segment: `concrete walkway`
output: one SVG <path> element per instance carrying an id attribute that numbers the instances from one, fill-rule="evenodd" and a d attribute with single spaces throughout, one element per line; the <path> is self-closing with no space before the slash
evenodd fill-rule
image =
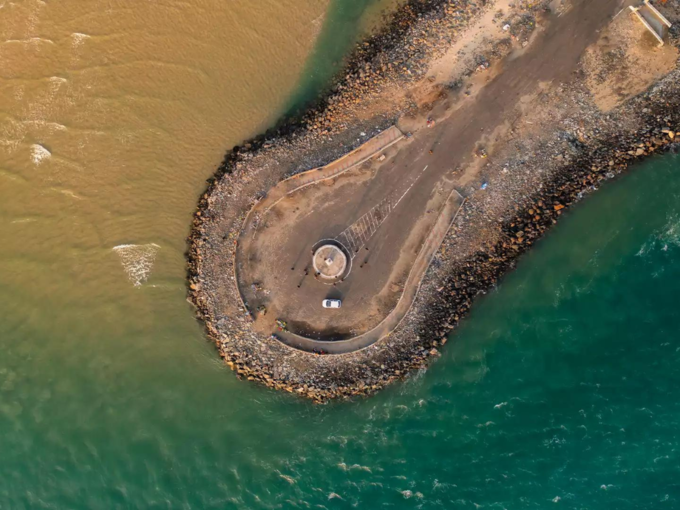
<path id="1" fill-rule="evenodd" d="M 664 46 L 664 40 L 669 30 L 672 25 L 648 0 L 644 0 L 643 4 L 638 7 L 629 6 L 630 9 L 634 15 L 653 36 L 657 41 L 659 46 Z"/>
<path id="2" fill-rule="evenodd" d="M 403 139 L 405 135 L 395 126 L 391 126 L 352 151 L 325 166 L 315 168 L 292 176 L 282 181 L 269 191 L 266 197 L 257 205 L 257 209 L 267 211 L 288 195 L 308 186 L 337 176 L 363 163 Z"/>

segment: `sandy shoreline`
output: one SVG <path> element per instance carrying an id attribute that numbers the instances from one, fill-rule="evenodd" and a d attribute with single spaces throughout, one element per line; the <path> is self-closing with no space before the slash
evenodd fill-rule
<path id="1" fill-rule="evenodd" d="M 459 105 L 475 100 L 524 51 L 538 51 L 535 41 L 566 24 L 570 10 L 581 8 L 582 1 L 552 2 L 524 9 L 524 1 L 510 11 L 501 0 L 485 7 L 444 1 L 412 2 L 398 12 L 393 22 L 354 53 L 345 76 L 324 99 L 300 121 L 291 121 L 229 153 L 200 202 L 189 241 L 189 297 L 226 363 L 242 377 L 320 401 L 374 391 L 416 369 L 425 367 L 470 308 L 475 296 L 492 288 L 522 254 L 554 224 L 565 209 L 638 160 L 672 145 L 680 125 L 680 74 L 677 67 L 677 32 L 672 32 L 669 47 L 663 54 L 643 46 L 640 51 L 633 22 L 621 15 L 594 37 L 568 77 L 534 87 L 507 108 L 503 122 L 481 135 L 466 166 L 457 170 L 467 202 L 447 235 L 406 318 L 392 334 L 360 352 L 325 357 L 297 351 L 252 331 L 247 313 L 238 302 L 233 260 L 234 244 L 244 217 L 256 199 L 284 177 L 326 163 L 362 142 L 363 138 L 397 121 L 407 127 L 421 125 L 424 117 L 436 117 L 438 123 L 454 122 Z M 640 76 L 639 81 L 612 88 L 610 82 L 620 83 L 621 64 L 610 64 L 611 56 L 631 67 L 626 73 Z M 464 28 L 489 29 L 489 37 L 476 40 Z M 678 26 L 677 8 L 663 11 Z M 433 151 L 447 150 L 433 142 Z"/>

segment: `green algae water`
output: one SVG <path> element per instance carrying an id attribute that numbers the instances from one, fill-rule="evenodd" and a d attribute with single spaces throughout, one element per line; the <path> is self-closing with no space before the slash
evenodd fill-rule
<path id="1" fill-rule="evenodd" d="M 672 155 L 652 159 L 578 204 L 494 291 L 481 298 L 432 367 L 370 398 L 319 406 L 239 380 L 221 364 L 185 300 L 183 245 L 196 199 L 224 149 L 272 123 L 303 84 L 318 40 L 290 42 L 289 33 L 328 23 L 322 2 L 266 2 L 258 12 L 237 1 L 229 13 L 207 0 L 154 6 L 121 2 L 99 9 L 95 2 L 16 2 L 3 6 L 1 58 L 0 233 L 0 509 L 66 509 L 509 508 L 651 509 L 680 507 L 679 435 L 680 319 L 677 302 L 680 273 L 680 157 Z M 300 52 L 263 50 L 263 39 Z"/>

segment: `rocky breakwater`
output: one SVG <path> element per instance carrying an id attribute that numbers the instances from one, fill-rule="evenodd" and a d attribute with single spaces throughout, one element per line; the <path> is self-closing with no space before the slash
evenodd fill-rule
<path id="1" fill-rule="evenodd" d="M 246 304 L 242 302 L 235 280 L 235 244 L 247 213 L 265 192 L 283 178 L 311 168 L 323 165 L 345 154 L 413 108 L 413 101 L 403 95 L 404 85 L 417 83 L 423 76 L 430 63 L 442 54 L 476 16 L 492 3 L 482 0 L 412 0 L 400 7 L 382 29 L 358 45 L 348 59 L 345 71 L 335 79 L 330 89 L 300 116 L 283 119 L 277 126 L 229 151 L 201 197 L 192 224 L 187 255 L 189 298 L 227 365 L 243 378 L 259 381 L 269 387 L 300 394 L 319 402 L 337 397 L 368 393 L 382 387 L 400 375 L 399 371 L 390 373 L 370 349 L 360 355 L 332 356 L 313 355 L 290 349 L 271 338 L 265 338 L 253 332 Z M 414 359 L 403 362 L 404 373 L 412 363 Z"/>
<path id="2" fill-rule="evenodd" d="M 439 283 L 438 293 L 429 296 L 429 312 L 424 314 L 418 333 L 426 340 L 425 347 L 435 348 L 445 343 L 449 334 L 469 311 L 476 297 L 486 292 L 498 283 L 502 276 L 514 268 L 518 257 L 525 252 L 547 232 L 567 209 L 595 190 L 606 181 L 615 177 L 643 158 L 668 150 L 680 151 L 680 135 L 676 135 L 680 129 L 680 103 L 676 94 L 673 104 L 669 103 L 657 110 L 657 114 L 646 117 L 639 131 L 610 140 L 611 144 L 592 153 L 585 153 L 574 163 L 561 169 L 542 191 L 537 193 L 517 207 L 514 217 L 503 222 L 500 227 L 502 239 L 485 247 L 463 261 L 457 263 Z"/>
<path id="3" fill-rule="evenodd" d="M 446 342 L 447 337 L 469 310 L 476 297 L 496 285 L 503 275 L 514 268 L 517 259 L 544 235 L 570 207 L 649 156 L 667 151 L 679 152 L 680 148 L 680 67 L 676 59 L 667 75 L 649 82 L 649 88 L 632 97 L 626 97 L 625 85 L 615 84 L 621 96 L 615 108 L 603 110 L 597 106 L 597 97 L 592 88 L 592 75 L 596 75 L 600 84 L 620 72 L 620 62 L 606 71 L 599 65 L 593 69 L 587 54 L 573 80 L 553 93 L 541 94 L 530 119 L 538 124 L 528 131 L 519 129 L 506 135 L 521 135 L 523 140 L 499 150 L 499 157 L 489 163 L 479 181 L 495 189 L 489 193 L 476 190 L 469 196 L 461 220 L 451 231 L 443 244 L 442 253 L 453 254 L 426 277 L 419 301 L 420 318 L 410 333 L 424 344 L 422 349 L 434 348 Z M 680 45 L 680 5 L 663 11 L 674 23 L 668 44 L 675 56 Z M 602 37 L 609 44 L 621 27 L 611 27 Z M 619 42 L 621 47 L 631 46 L 630 53 L 639 42 L 622 37 Z M 629 73 L 645 74 L 644 63 Z M 651 50 L 646 56 L 650 61 L 660 57 Z M 616 22 L 629 31 L 625 18 Z"/>
<path id="4" fill-rule="evenodd" d="M 369 134 L 413 107 L 408 101 L 385 100 L 386 107 L 370 110 L 375 98 L 401 80 L 410 81 L 413 74 L 405 73 L 379 80 L 380 84 L 367 85 L 367 100 L 359 93 L 367 75 L 356 74 L 360 68 L 381 69 L 390 52 L 422 53 L 423 70 L 432 59 L 445 51 L 436 41 L 448 46 L 462 26 L 454 23 L 471 18 L 477 8 L 466 4 L 459 15 L 457 2 L 410 2 L 397 16 L 394 23 L 411 20 L 391 35 L 383 33 L 384 51 L 376 40 L 358 48 L 348 74 L 336 83 L 336 89 L 305 116 L 231 151 L 200 201 L 189 240 L 189 295 L 226 364 L 242 378 L 322 402 L 330 399 L 371 393 L 421 368 L 438 355 L 449 334 L 469 310 L 476 296 L 493 287 L 523 253 L 552 226 L 569 206 L 638 160 L 674 144 L 680 125 L 680 74 L 676 68 L 644 93 L 621 102 L 615 109 L 605 112 L 598 108 L 587 85 L 588 70 L 582 66 L 568 86 L 558 86 L 538 97 L 528 114 L 519 107 L 512 132 L 502 137 L 484 153 L 484 163 L 468 181 L 466 203 L 425 276 L 414 305 L 396 330 L 384 339 L 361 351 L 334 356 L 303 353 L 253 331 L 247 305 L 241 301 L 235 278 L 234 250 L 245 215 L 264 192 L 285 176 L 325 163 L 357 145 L 362 130 Z M 414 45 L 415 34 L 426 33 L 430 26 L 434 34 L 415 50 L 403 49 Z M 531 121 L 525 128 L 516 127 L 529 117 Z M 671 44 L 678 45 L 677 33 L 673 31 Z M 342 85 L 359 78 L 356 87 Z"/>

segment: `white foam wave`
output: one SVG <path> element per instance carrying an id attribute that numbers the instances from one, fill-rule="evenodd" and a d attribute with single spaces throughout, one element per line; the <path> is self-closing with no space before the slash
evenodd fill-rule
<path id="1" fill-rule="evenodd" d="M 675 246 L 680 246 L 680 216 L 676 215 L 668 216 L 667 222 L 658 237 L 659 241 L 663 246 L 662 248 L 668 249 L 668 244 L 671 244 Z"/>
<path id="2" fill-rule="evenodd" d="M 55 44 L 53 40 L 45 38 L 39 37 L 32 37 L 24 39 L 8 39 L 3 42 L 9 44 L 13 43 L 26 44 L 30 44 L 45 43 L 53 45 Z"/>
<path id="3" fill-rule="evenodd" d="M 367 466 L 363 466 L 359 464 L 354 464 L 348 467 L 349 470 L 357 470 L 364 471 L 370 473 L 372 473 L 372 470 Z"/>
<path id="4" fill-rule="evenodd" d="M 18 85 L 14 90 L 14 94 L 13 94 L 16 101 L 20 101 L 23 99 L 25 92 L 25 86 L 22 85 Z"/>
<path id="5" fill-rule="evenodd" d="M 81 45 L 84 41 L 90 38 L 90 36 L 86 34 L 77 32 L 71 34 L 72 42 L 73 47 L 77 47 Z"/>
<path id="6" fill-rule="evenodd" d="M 60 85 L 69 81 L 65 78 L 57 76 L 52 76 L 47 79 L 51 83 Z"/>
<path id="7" fill-rule="evenodd" d="M 74 192 L 70 190 L 66 189 L 53 188 L 49 188 L 53 191 L 67 196 L 78 200 L 82 200 L 82 197 L 81 197 Z"/>
<path id="8" fill-rule="evenodd" d="M 280 477 L 292 485 L 298 482 L 292 477 L 288 475 L 283 474 L 277 471 Z"/>
<path id="9" fill-rule="evenodd" d="M 31 154 L 32 160 L 35 165 L 40 165 L 43 161 L 51 156 L 51 152 L 41 145 L 39 144 L 33 144 L 31 147 Z"/>
<path id="10" fill-rule="evenodd" d="M 414 497 L 417 499 L 423 499 L 424 495 L 420 492 L 416 492 L 414 493 L 410 490 L 406 489 L 408 490 L 399 491 L 405 499 L 411 499 L 409 498 Z"/>
<path id="11" fill-rule="evenodd" d="M 22 119 L 18 121 L 11 120 L 0 127 L 0 146 L 4 147 L 6 152 L 10 154 L 19 148 L 29 133 L 33 133 L 31 139 L 44 139 L 45 134 L 42 130 L 46 128 L 49 134 L 59 131 L 64 131 L 69 128 L 54 119 L 62 108 L 73 103 L 68 97 L 63 97 L 61 101 L 57 102 L 59 91 L 68 80 L 58 76 L 52 76 L 47 79 L 46 86 L 31 100 L 22 105 L 21 112 L 16 116 Z M 31 148 L 32 158 L 35 164 L 39 164 L 51 155 L 45 147 L 39 144 L 33 144 Z M 17 102 L 24 101 L 25 91 L 24 86 L 18 86 L 14 92 L 14 97 Z M 33 131 L 40 130 L 39 134 Z"/>
<path id="12" fill-rule="evenodd" d="M 63 131 L 68 130 L 66 126 L 60 123 L 56 122 L 41 120 L 23 120 L 22 123 L 32 127 L 39 128 L 47 128 L 51 131 Z"/>
<path id="13" fill-rule="evenodd" d="M 146 282 L 151 272 L 158 251 L 161 247 L 154 243 L 141 245 L 127 244 L 115 246 L 113 249 L 119 256 L 124 269 L 129 279 L 136 288 Z"/>
<path id="14" fill-rule="evenodd" d="M 640 257 L 643 257 L 653 250 L 658 249 L 662 251 L 668 251 L 670 247 L 680 247 L 680 216 L 676 214 L 668 216 L 668 217 L 665 225 L 654 233 L 651 239 L 647 240 L 640 248 L 636 255 Z"/>

